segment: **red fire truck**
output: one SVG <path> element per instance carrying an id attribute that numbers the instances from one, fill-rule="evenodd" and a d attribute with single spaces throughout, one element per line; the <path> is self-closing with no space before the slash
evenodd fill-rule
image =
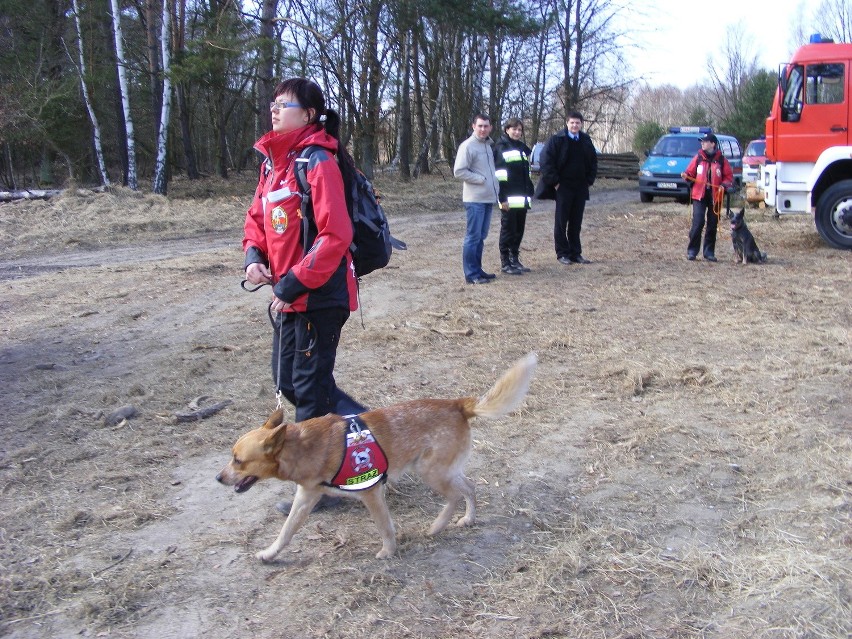
<path id="1" fill-rule="evenodd" d="M 766 154 L 769 160 L 762 173 L 766 204 L 775 207 L 778 213 L 797 213 L 814 211 L 815 226 L 822 237 L 829 245 L 843 249 L 852 249 L 852 135 L 849 130 L 852 111 L 852 44 L 835 44 L 816 35 L 811 37 L 810 43 L 800 47 L 779 74 L 779 83 L 769 117 L 766 122 Z"/>

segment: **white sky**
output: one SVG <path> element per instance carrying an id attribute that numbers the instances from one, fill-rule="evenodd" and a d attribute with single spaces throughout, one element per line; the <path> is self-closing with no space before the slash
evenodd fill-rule
<path id="1" fill-rule="evenodd" d="M 792 41 L 792 31 L 795 25 L 802 24 L 809 26 L 809 7 L 801 0 L 710 0 L 706 2 L 690 2 L 683 0 L 647 0 L 646 4 L 632 3 L 634 8 L 642 7 L 646 29 L 629 29 L 630 35 L 643 49 L 630 55 L 630 60 L 636 74 L 652 85 L 671 84 L 683 89 L 709 79 L 706 69 L 706 61 L 710 53 L 724 49 L 727 26 L 741 24 L 747 41 L 753 43 L 750 53 L 757 56 L 759 67 L 775 72 L 781 62 L 785 62 L 800 43 Z M 723 60 L 720 52 L 718 60 Z"/>

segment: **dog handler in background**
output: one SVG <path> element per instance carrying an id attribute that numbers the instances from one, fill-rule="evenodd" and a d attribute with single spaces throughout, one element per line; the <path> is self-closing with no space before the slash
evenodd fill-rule
<path id="1" fill-rule="evenodd" d="M 733 172 L 730 164 L 722 152 L 718 150 L 718 139 L 713 133 L 706 133 L 701 139 L 701 149 L 691 161 L 681 176 L 692 183 L 691 196 L 693 205 L 692 220 L 687 251 L 687 260 L 695 261 L 701 242 L 701 236 L 706 222 L 706 232 L 704 233 L 703 256 L 706 261 L 716 262 L 715 248 L 718 220 L 723 195 L 725 190 L 732 188 L 733 182 Z"/>
<path id="2" fill-rule="evenodd" d="M 351 157 L 339 143 L 340 118 L 334 110 L 326 108 L 322 89 L 312 81 L 296 78 L 282 81 L 276 88 L 271 106 L 272 130 L 256 141 L 255 148 L 265 156 L 253 202 L 246 215 L 243 240 L 246 280 L 255 285 L 271 284 L 273 291 L 270 308 L 273 319 L 272 372 L 278 390 L 295 408 L 296 422 L 322 416 L 330 412 L 344 415 L 361 413 L 367 410 L 336 386 L 333 372 L 341 331 L 351 312 L 357 308 L 356 280 L 349 249 L 353 236 L 344 187 L 355 169 Z M 326 151 L 312 154 L 307 171 L 315 222 L 308 232 L 308 242 L 303 245 L 301 217 L 301 199 L 294 171 L 294 163 L 301 150 L 315 144 Z M 305 255 L 304 245 L 311 247 Z"/>

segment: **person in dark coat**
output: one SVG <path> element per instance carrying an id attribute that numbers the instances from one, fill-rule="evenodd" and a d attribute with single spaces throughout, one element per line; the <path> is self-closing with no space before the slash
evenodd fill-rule
<path id="1" fill-rule="evenodd" d="M 557 260 L 563 264 L 587 264 L 591 262 L 582 255 L 580 236 L 585 205 L 589 197 L 589 187 L 593 185 L 597 174 L 597 153 L 590 137 L 582 131 L 583 117 L 579 112 L 573 111 L 566 116 L 566 128 L 549 139 L 542 151 L 540 165 L 541 178 L 537 186 L 535 196 L 540 199 L 552 199 L 556 200 L 555 213 L 554 238 Z"/>
<path id="2" fill-rule="evenodd" d="M 496 173 L 499 185 L 499 204 L 501 211 L 501 229 L 499 239 L 499 247 L 502 272 L 508 274 L 521 274 L 530 270 L 519 261 L 520 244 L 523 238 L 527 213 L 530 207 L 534 188 L 531 180 L 529 159 L 531 151 L 523 141 L 524 128 L 521 119 L 512 117 L 506 121 L 503 128 L 504 133 L 493 147 Z"/>

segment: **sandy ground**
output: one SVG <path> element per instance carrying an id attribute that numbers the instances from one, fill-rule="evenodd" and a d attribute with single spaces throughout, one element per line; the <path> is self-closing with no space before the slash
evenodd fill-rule
<path id="1" fill-rule="evenodd" d="M 466 474 L 477 484 L 481 515 L 476 526 L 425 535 L 442 502 L 412 477 L 389 487 L 389 504 L 398 527 L 399 553 L 388 561 L 374 559 L 380 545 L 364 507 L 356 503 L 314 515 L 274 565 L 259 564 L 253 553 L 271 543 L 284 520 L 273 504 L 293 494 L 293 485 L 267 481 L 240 495 L 214 481 L 238 435 L 262 423 L 275 404 L 268 359 L 267 294 L 241 291 L 241 220 L 252 188 L 250 182 L 176 184 L 169 199 L 118 191 L 0 205 L 0 429 L 0 635 L 15 637 L 252 637 L 713 638 L 844 637 L 852 634 L 852 439 L 852 347 L 850 343 L 852 254 L 825 248 L 807 217 L 775 218 L 766 210 L 749 209 L 748 224 L 771 261 L 761 266 L 734 264 L 724 224 L 719 235 L 719 264 L 684 260 L 688 208 L 668 201 L 641 205 L 629 184 L 614 182 L 596 187 L 582 236 L 590 266 L 560 266 L 552 250 L 552 204 L 538 203 L 530 215 L 521 258 L 533 271 L 484 286 L 465 286 L 459 265 L 463 223 L 458 182 L 436 178 L 405 186 L 379 178 L 395 234 L 410 245 L 386 269 L 363 280 L 362 307 L 346 326 L 337 369 L 338 384 L 371 407 L 415 398 L 479 395 L 517 358 L 533 350 L 541 361 L 524 407 L 503 420 L 475 422 L 475 446 Z M 232 402 L 205 420 L 178 421 L 176 413 Z M 486 247 L 485 268 L 497 271 L 497 217 Z"/>

